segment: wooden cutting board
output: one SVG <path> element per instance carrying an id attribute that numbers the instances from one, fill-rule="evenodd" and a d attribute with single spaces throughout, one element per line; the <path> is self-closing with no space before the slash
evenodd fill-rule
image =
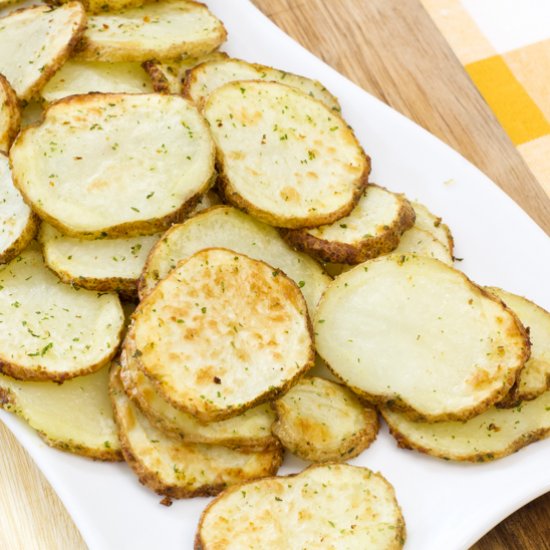
<path id="1" fill-rule="evenodd" d="M 451 145 L 490 176 L 550 234 L 550 202 L 463 70 L 460 64 L 418 0 L 254 0 L 255 4 L 289 34 L 311 51 L 368 91 L 411 118 Z M 65 509 L 28 456 L 5 428 L 0 425 L 0 548 L 12 550 L 82 550 L 86 547 Z M 474 546 L 474 550 L 550 550 L 550 493 L 523 508 L 500 525 Z"/>

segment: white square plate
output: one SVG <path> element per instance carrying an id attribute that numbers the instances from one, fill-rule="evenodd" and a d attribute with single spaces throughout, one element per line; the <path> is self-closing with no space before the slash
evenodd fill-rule
<path id="1" fill-rule="evenodd" d="M 225 23 L 230 37 L 224 49 L 231 55 L 270 65 L 316 78 L 324 83 L 341 101 L 344 116 L 352 126 L 373 162 L 372 180 L 423 202 L 449 224 L 456 239 L 456 255 L 465 259 L 458 266 L 479 284 L 499 286 L 524 295 L 550 310 L 550 243 L 548 237 L 522 210 L 482 173 L 441 141 L 356 86 L 299 46 L 268 20 L 247 0 L 206 0 L 209 6 Z M 406 548 L 410 550 L 465 550 L 511 512 L 550 489 L 550 440 L 536 443 L 507 458 L 486 464 L 455 464 L 399 449 L 384 428 L 373 446 L 352 462 L 382 472 L 395 487 L 406 520 L 408 535 Z M 0 417 L 29 452 L 59 495 L 78 526 L 91 550 L 191 549 L 199 516 L 209 499 L 203 498 L 175 502 L 170 508 L 159 505 L 160 498 L 141 486 L 126 465 L 97 463 L 50 449 L 19 419 L 0 410 Z M 288 458 L 280 473 L 299 471 L 305 464 Z"/>

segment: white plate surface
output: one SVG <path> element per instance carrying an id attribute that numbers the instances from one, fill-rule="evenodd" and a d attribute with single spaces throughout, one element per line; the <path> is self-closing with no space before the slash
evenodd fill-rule
<path id="1" fill-rule="evenodd" d="M 231 55 L 271 65 L 319 79 L 340 99 L 344 114 L 373 161 L 372 180 L 423 202 L 450 225 L 456 239 L 456 255 L 465 259 L 457 265 L 479 284 L 499 286 L 524 295 L 550 310 L 550 243 L 548 237 L 522 210 L 482 173 L 441 141 L 353 84 L 294 42 L 266 18 L 247 0 L 206 0 L 209 7 L 225 22 L 230 38 L 224 49 Z M 510 513 L 550 489 L 550 440 L 536 443 L 507 458 L 486 464 L 453 464 L 398 448 L 384 428 L 374 445 L 352 462 L 382 472 L 394 486 L 406 520 L 408 534 L 406 546 L 408 550 L 465 550 Z M 192 549 L 198 517 L 209 500 L 204 498 L 176 502 L 169 508 L 159 505 L 160 498 L 141 486 L 125 464 L 101 464 L 50 449 L 16 417 L 0 410 L 0 417 L 29 452 L 66 505 L 91 550 L 182 550 Z M 299 471 L 306 464 L 294 459 L 287 459 L 280 474 Z"/>

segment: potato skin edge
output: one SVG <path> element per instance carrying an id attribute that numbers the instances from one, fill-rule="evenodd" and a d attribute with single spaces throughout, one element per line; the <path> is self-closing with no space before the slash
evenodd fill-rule
<path id="1" fill-rule="evenodd" d="M 0 73 L 0 88 L 4 91 L 5 97 L 5 105 L 8 111 L 8 115 L 7 124 L 4 133 L 0 135 L 0 151 L 7 154 L 11 145 L 19 131 L 21 119 L 21 114 L 17 97 L 15 92 L 5 77 Z"/>

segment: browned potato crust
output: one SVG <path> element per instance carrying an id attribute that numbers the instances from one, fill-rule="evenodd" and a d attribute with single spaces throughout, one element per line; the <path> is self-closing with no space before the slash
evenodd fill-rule
<path id="1" fill-rule="evenodd" d="M 360 209 L 369 215 L 369 195 L 377 190 L 390 194 L 386 189 L 377 185 L 370 183 L 365 190 L 355 209 L 347 216 L 338 220 L 332 224 L 312 229 L 280 229 L 281 234 L 286 241 L 297 250 L 307 253 L 322 262 L 350 264 L 357 264 L 390 252 L 398 246 L 401 235 L 414 225 L 415 213 L 410 203 L 404 196 L 391 193 L 399 205 L 393 213 L 393 219 L 380 219 L 375 230 L 375 234 L 364 234 L 356 239 L 350 239 L 345 241 L 331 238 L 324 238 L 323 231 L 330 228 L 343 229 L 340 233 L 344 236 L 350 226 L 356 223 L 360 224 L 361 220 L 357 213 Z"/>
<path id="2" fill-rule="evenodd" d="M 0 152 L 7 153 L 19 130 L 20 124 L 20 111 L 17 96 L 6 78 L 0 73 Z"/>

